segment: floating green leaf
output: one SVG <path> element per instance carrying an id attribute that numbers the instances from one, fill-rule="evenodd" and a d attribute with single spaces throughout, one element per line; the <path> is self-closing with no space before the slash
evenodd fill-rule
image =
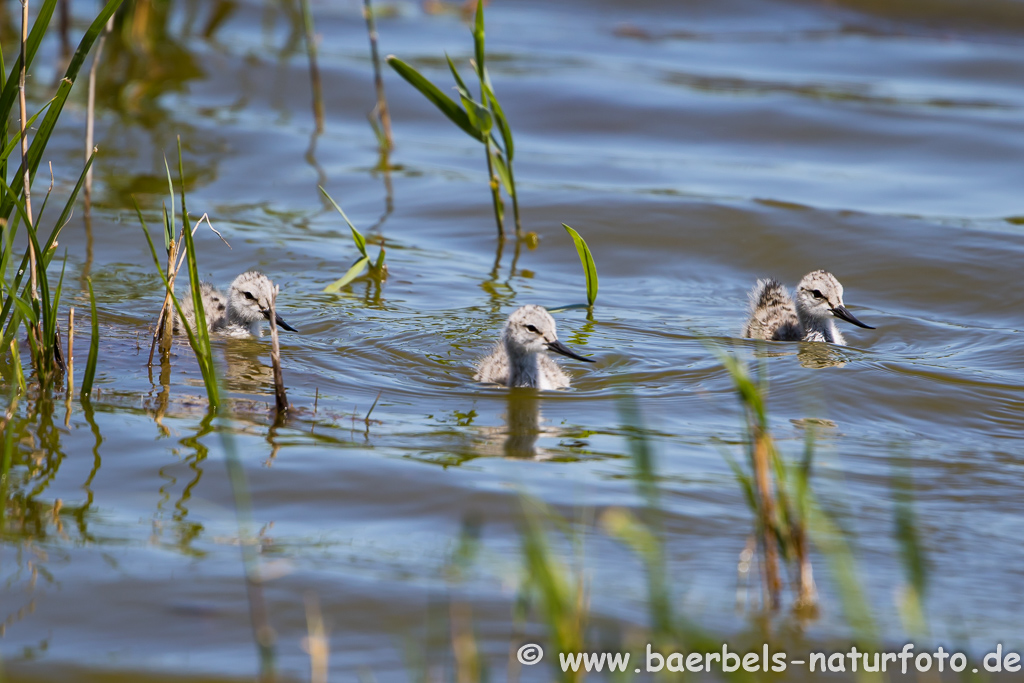
<path id="1" fill-rule="evenodd" d="M 572 238 L 577 249 L 584 271 L 586 279 L 587 298 L 589 307 L 593 306 L 597 296 L 598 290 L 598 278 L 595 263 L 589 248 L 584 239 L 571 227 L 563 223 L 563 226 Z"/>
<path id="2" fill-rule="evenodd" d="M 357 277 L 368 267 L 370 259 L 366 256 L 363 256 L 354 263 L 352 267 L 347 271 L 343 277 L 326 287 L 323 291 L 325 293 L 337 293 L 343 287 L 352 281 Z"/>

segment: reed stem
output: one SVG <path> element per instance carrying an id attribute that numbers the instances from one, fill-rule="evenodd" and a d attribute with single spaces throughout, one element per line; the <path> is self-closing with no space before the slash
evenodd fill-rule
<path id="1" fill-rule="evenodd" d="M 391 150 L 393 146 L 393 141 L 390 116 L 381 72 L 378 48 L 378 35 L 375 24 L 375 18 L 372 6 L 372 0 L 364 0 L 364 14 L 368 30 L 374 74 L 374 80 L 377 102 L 375 109 L 375 113 L 381 127 L 386 145 L 386 150 Z"/>
<path id="2" fill-rule="evenodd" d="M 98 42 L 92 64 L 89 71 L 86 119 L 86 132 L 85 155 L 87 162 L 95 151 L 94 142 L 95 106 L 96 84 L 98 67 L 106 39 L 113 28 L 113 16 L 107 22 Z M 90 166 L 86 176 L 84 191 L 85 212 L 90 212 L 91 206 L 93 170 Z"/>
<path id="3" fill-rule="evenodd" d="M 23 189 L 26 212 L 26 219 L 31 230 L 33 224 L 30 187 L 31 177 L 28 161 L 27 114 L 25 89 L 26 77 L 28 29 L 28 19 L 29 13 L 28 0 L 21 0 L 22 10 L 21 40 L 20 45 L 21 66 L 19 76 L 20 133 L 23 175 Z M 38 301 L 37 262 L 37 255 L 33 245 L 30 240 L 28 247 L 30 256 L 30 274 L 31 290 L 30 294 L 33 301 Z"/>
<path id="4" fill-rule="evenodd" d="M 317 49 L 313 17 L 309 5 L 309 0 L 299 0 L 303 22 L 305 39 L 309 64 L 309 70 L 311 83 L 315 129 L 318 134 L 324 131 L 324 110 L 321 81 L 317 60 Z"/>
<path id="5" fill-rule="evenodd" d="M 74 376 L 73 372 L 74 330 L 74 316 L 75 310 L 73 306 L 69 309 L 68 322 L 68 343 L 67 366 L 67 391 L 69 399 L 73 392 Z"/>
<path id="6" fill-rule="evenodd" d="M 491 189 L 493 208 L 496 220 L 499 239 L 503 241 L 505 237 L 503 214 L 504 207 L 500 194 L 500 183 L 494 172 L 492 158 L 491 159 L 492 151 L 490 139 L 488 136 L 485 140 L 489 184 Z"/>
<path id="7" fill-rule="evenodd" d="M 276 298 L 279 291 L 279 286 L 275 285 L 270 300 L 270 326 L 272 342 L 272 349 L 271 356 L 275 387 L 276 409 L 279 417 L 288 411 L 288 402 L 281 368 L 279 338 L 276 321 Z"/>

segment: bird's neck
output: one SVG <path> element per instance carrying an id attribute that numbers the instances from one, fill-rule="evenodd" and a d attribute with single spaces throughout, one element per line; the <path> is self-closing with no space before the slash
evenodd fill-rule
<path id="1" fill-rule="evenodd" d="M 824 341 L 830 343 L 838 343 L 842 344 L 842 338 L 835 326 L 834 321 L 830 318 L 826 318 L 810 315 L 799 307 L 797 311 L 804 334 L 804 339 L 810 341 Z"/>
<path id="2" fill-rule="evenodd" d="M 245 328 L 252 337 L 262 337 L 261 319 L 251 319 L 241 311 L 235 307 L 228 301 L 227 322 Z"/>
<path id="3" fill-rule="evenodd" d="M 509 387 L 538 387 L 541 379 L 538 352 L 525 351 L 521 348 L 515 348 L 510 344 L 506 342 L 506 351 L 509 361 Z"/>

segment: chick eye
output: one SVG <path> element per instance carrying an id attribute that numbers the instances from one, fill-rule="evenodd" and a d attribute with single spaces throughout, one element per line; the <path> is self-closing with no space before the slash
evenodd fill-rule
<path id="1" fill-rule="evenodd" d="M 247 291 L 244 291 L 243 293 L 245 297 L 249 300 L 255 301 L 256 297 L 251 293 Z"/>
<path id="2" fill-rule="evenodd" d="M 813 290 L 812 295 L 817 299 L 823 299 L 824 297 L 822 293 L 818 290 Z"/>
<path id="3" fill-rule="evenodd" d="M 527 325 L 526 328 L 531 332 L 538 334 L 540 334 L 539 330 L 533 325 Z"/>

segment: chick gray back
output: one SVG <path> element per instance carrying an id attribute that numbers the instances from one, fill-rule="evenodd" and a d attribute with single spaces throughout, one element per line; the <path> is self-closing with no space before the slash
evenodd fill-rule
<path id="1" fill-rule="evenodd" d="M 786 288 L 778 281 L 772 278 L 759 280 L 749 294 L 750 306 L 750 316 L 743 330 L 743 336 L 747 338 L 776 341 L 800 341 L 804 335 L 794 304 Z"/>
<path id="2" fill-rule="evenodd" d="M 211 284 L 207 282 L 201 282 L 199 290 L 203 305 L 207 328 L 210 331 L 217 329 L 224 324 L 227 314 L 227 300 L 223 293 L 218 290 Z M 195 332 L 195 316 L 193 300 L 191 293 L 187 293 L 178 299 L 187 322 L 190 328 Z M 175 309 L 173 319 L 173 334 L 184 334 L 184 330 L 180 319 Z"/>

